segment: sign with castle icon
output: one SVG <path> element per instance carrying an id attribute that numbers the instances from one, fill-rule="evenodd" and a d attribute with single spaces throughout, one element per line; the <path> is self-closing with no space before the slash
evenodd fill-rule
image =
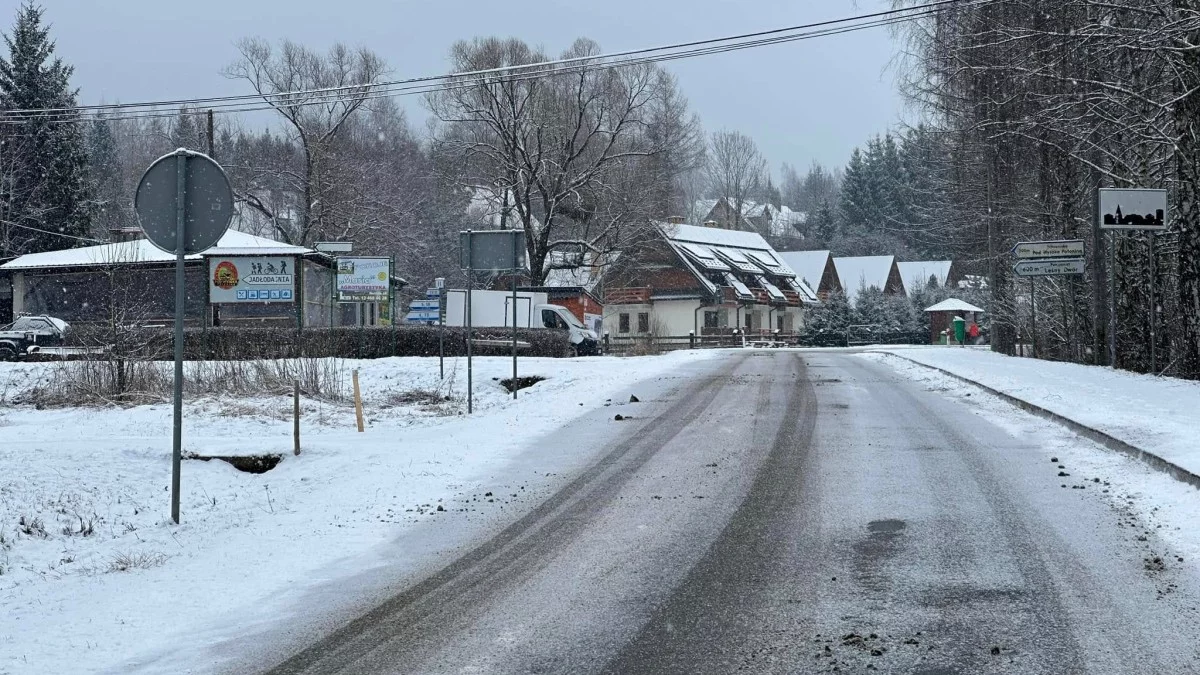
<path id="1" fill-rule="evenodd" d="M 1167 210 L 1168 198 L 1166 189 L 1117 189 L 1099 189 L 1099 199 L 1100 229 L 1165 230 L 1168 223 Z"/>

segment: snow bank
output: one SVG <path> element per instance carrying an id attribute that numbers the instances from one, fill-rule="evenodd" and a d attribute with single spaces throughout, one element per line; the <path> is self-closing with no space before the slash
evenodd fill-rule
<path id="1" fill-rule="evenodd" d="M 185 412 L 184 450 L 201 454 L 283 453 L 283 462 L 266 474 L 241 473 L 223 461 L 184 461 L 181 525 L 169 523 L 171 408 L 169 404 L 120 409 L 75 408 L 39 410 L 9 404 L 0 415 L 0 651 L 0 673 L 182 672 L 142 654 L 162 654 L 183 645 L 215 643 L 269 624 L 313 586 L 398 561 L 370 553 L 412 527 L 447 514 L 437 509 L 462 509 L 464 519 L 489 509 L 529 507 L 508 495 L 483 496 L 488 479 L 533 442 L 632 384 L 720 354 L 709 351 L 640 358 L 522 359 L 521 374 L 547 377 L 513 401 L 497 380 L 512 375 L 509 358 L 475 359 L 476 415 L 464 416 L 465 359 L 447 359 L 447 381 L 439 379 L 437 359 L 403 358 L 344 363 L 346 380 L 351 368 L 360 368 L 368 425 L 365 433 L 356 433 L 351 404 L 304 400 L 303 454 L 293 458 L 289 396 L 189 401 Z M 0 364 L 0 399 L 8 401 L 46 374 L 46 364 Z M 567 442 L 538 450 L 565 456 L 576 450 Z M 204 672 L 218 665 L 192 662 L 188 672 Z"/>
<path id="2" fill-rule="evenodd" d="M 931 347 L 879 350 L 899 354 L 914 361 L 944 369 L 1106 433 L 1200 475 L 1200 382 L 1137 374 L 1106 368 L 1007 356 L 982 349 Z"/>

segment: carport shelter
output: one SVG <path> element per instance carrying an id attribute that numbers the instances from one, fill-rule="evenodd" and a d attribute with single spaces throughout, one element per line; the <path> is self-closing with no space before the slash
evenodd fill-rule
<path id="1" fill-rule="evenodd" d="M 46 314 L 77 324 L 118 321 L 124 324 L 149 324 L 173 321 L 175 295 L 174 256 L 158 249 L 143 238 L 95 246 L 27 254 L 0 266 L 0 272 L 10 279 L 11 304 L 0 302 L 16 316 L 23 314 Z M 186 257 L 186 320 L 189 325 L 284 325 L 327 326 L 331 324 L 333 261 L 328 255 L 310 249 L 231 230 L 208 252 Z M 221 298 L 217 304 L 210 303 L 210 288 Z"/>
<path id="2" fill-rule="evenodd" d="M 958 299 L 950 298 L 923 310 L 930 315 L 930 336 L 931 344 L 939 344 L 942 332 L 952 328 L 952 321 L 956 316 L 961 317 L 969 324 L 979 322 L 985 310 Z"/>

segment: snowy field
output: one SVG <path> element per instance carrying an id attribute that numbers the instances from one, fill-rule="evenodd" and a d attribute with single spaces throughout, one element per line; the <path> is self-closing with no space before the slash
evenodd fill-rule
<path id="1" fill-rule="evenodd" d="M 629 414 L 628 389 L 666 390 L 679 370 L 722 355 L 720 351 L 700 351 L 639 358 L 521 359 L 521 374 L 547 377 L 513 401 L 497 380 L 512 375 L 509 358 L 475 359 L 475 416 L 464 416 L 465 359 L 447 359 L 447 381 L 439 379 L 437 359 L 402 358 L 340 364 L 347 386 L 352 368 L 360 368 L 367 430 L 357 434 L 351 403 L 303 400 L 302 455 L 292 456 L 291 396 L 209 397 L 188 401 L 185 411 L 184 452 L 224 455 L 281 453 L 284 461 L 266 474 L 243 473 L 222 460 L 183 462 L 182 524 L 169 522 L 171 405 L 42 409 L 10 403 L 52 367 L 44 364 L 0 364 L 0 455 L 0 674 L 127 672 L 214 672 L 230 666 L 214 657 L 212 645 L 269 628 L 297 611 L 315 588 L 337 588 L 331 608 L 350 612 L 352 579 L 365 588 L 372 572 L 446 551 L 397 551 L 404 534 L 453 520 L 462 547 L 534 505 L 568 474 L 595 459 L 595 445 L 573 443 L 569 433 L 546 436 L 583 414 L 610 405 Z"/>
<path id="2" fill-rule="evenodd" d="M 891 350 L 909 359 L 944 369 L 1106 433 L 1200 475 L 1200 382 L 1138 374 L 1106 368 L 1007 356 L 978 348 L 929 347 Z"/>

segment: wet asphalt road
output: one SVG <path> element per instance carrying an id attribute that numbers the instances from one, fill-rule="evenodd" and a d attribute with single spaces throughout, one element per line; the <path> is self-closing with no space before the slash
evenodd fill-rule
<path id="1" fill-rule="evenodd" d="M 1200 585 L 1186 566 L 1146 569 L 1144 544 L 1136 544 L 1111 503 L 1096 492 L 1065 490 L 1045 451 L 984 421 L 963 404 L 926 390 L 882 365 L 847 354 L 762 351 L 732 354 L 659 406 L 592 468 L 482 547 L 270 671 L 274 673 L 820 673 L 824 672 L 969 673 L 1180 673 L 1200 671 Z"/>

